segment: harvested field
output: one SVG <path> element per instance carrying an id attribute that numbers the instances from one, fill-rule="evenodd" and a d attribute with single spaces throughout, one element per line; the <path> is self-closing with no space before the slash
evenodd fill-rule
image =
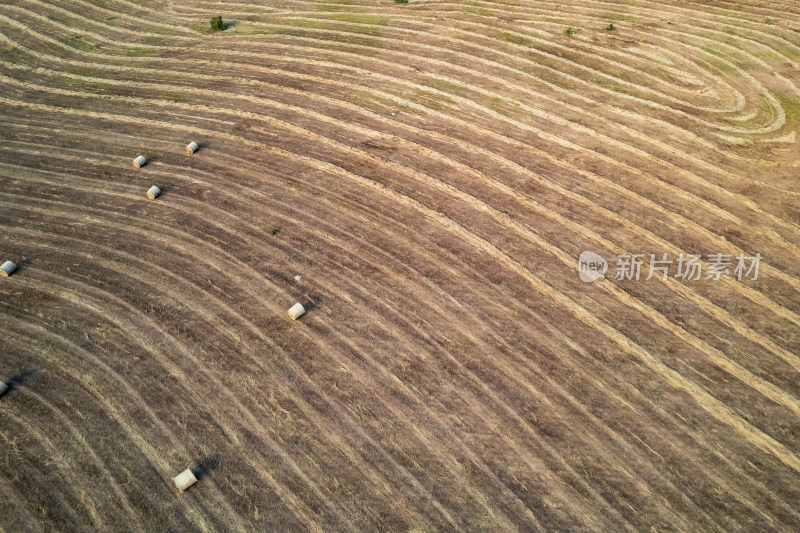
<path id="1" fill-rule="evenodd" d="M 593 0 L 368 1 L 0 0 L 0 260 L 18 264 L 12 276 L 0 277 L 0 381 L 10 383 L 0 402 L 0 531 L 800 531 L 800 9 L 796 2 Z M 649 256 L 698 254 L 707 273 L 714 254 L 761 256 L 759 276 L 688 279 L 654 269 Z M 605 278 L 588 284 L 579 278 L 578 261 L 583 251 L 593 251 L 610 263 Z M 641 279 L 616 279 L 617 257 L 644 254 Z M 172 479 L 189 467 L 200 481 L 181 493 Z M 294 321 L 286 313 L 297 301 L 307 313 Z M 219 14 L 226 30 L 212 32 L 208 21 Z M 144 195 L 155 184 L 162 192 L 154 202 Z"/>

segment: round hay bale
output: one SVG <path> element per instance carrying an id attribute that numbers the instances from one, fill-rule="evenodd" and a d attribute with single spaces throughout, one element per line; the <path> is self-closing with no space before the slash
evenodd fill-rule
<path id="1" fill-rule="evenodd" d="M 8 390 L 9 386 L 4 382 L 0 381 L 0 395 L 2 395 Z"/>
<path id="2" fill-rule="evenodd" d="M 296 302 L 288 311 L 288 315 L 294 320 L 296 320 L 305 314 L 305 310 L 302 304 Z"/>
<path id="3" fill-rule="evenodd" d="M 139 168 L 143 166 L 147 163 L 147 159 L 143 156 L 140 155 L 133 160 L 133 166 L 137 168 Z"/>
<path id="4" fill-rule="evenodd" d="M 17 266 L 16 264 L 10 261 L 5 261 L 0 267 L 0 275 L 5 276 L 9 276 L 16 270 Z"/>
<path id="5" fill-rule="evenodd" d="M 199 145 L 195 142 L 191 142 L 186 146 L 186 150 L 187 154 L 191 154 L 190 155 L 194 153 L 199 149 Z"/>
<path id="6" fill-rule="evenodd" d="M 174 476 L 174 481 L 179 490 L 183 492 L 198 481 L 192 470 L 187 468 L 187 469 L 175 477 Z"/>
<path id="7" fill-rule="evenodd" d="M 157 198 L 161 193 L 161 192 L 160 188 L 156 186 L 152 186 L 147 192 L 146 194 L 148 198 L 153 199 Z"/>

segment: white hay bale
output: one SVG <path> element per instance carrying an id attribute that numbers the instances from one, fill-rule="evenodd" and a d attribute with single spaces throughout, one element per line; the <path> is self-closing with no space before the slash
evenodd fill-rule
<path id="1" fill-rule="evenodd" d="M 199 145 L 195 142 L 191 142 L 186 146 L 186 150 L 187 154 L 191 154 L 190 155 L 194 153 L 199 149 Z"/>
<path id="2" fill-rule="evenodd" d="M 8 389 L 10 387 L 4 382 L 0 381 L 0 395 L 4 394 Z"/>
<path id="3" fill-rule="evenodd" d="M 174 482 L 180 491 L 183 492 L 198 481 L 191 469 L 187 469 L 174 478 Z"/>
<path id="4" fill-rule="evenodd" d="M 296 302 L 288 311 L 288 315 L 294 320 L 296 320 L 305 314 L 305 310 L 302 304 Z"/>
<path id="5" fill-rule="evenodd" d="M 147 163 L 147 159 L 144 156 L 140 155 L 133 160 L 133 166 L 137 168 L 139 168 L 143 166 Z"/>
<path id="6" fill-rule="evenodd" d="M 9 276 L 16 270 L 17 266 L 16 264 L 10 261 L 5 261 L 0 267 L 0 275 Z"/>
<path id="7" fill-rule="evenodd" d="M 161 193 L 161 192 L 160 188 L 156 186 L 152 186 L 147 192 L 146 194 L 148 198 L 153 199 L 157 198 Z"/>

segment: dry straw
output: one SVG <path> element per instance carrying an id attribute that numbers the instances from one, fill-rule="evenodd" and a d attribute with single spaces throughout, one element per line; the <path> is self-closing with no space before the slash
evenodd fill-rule
<path id="1" fill-rule="evenodd" d="M 302 304 L 296 302 L 288 311 L 288 315 L 294 320 L 296 320 L 305 314 L 305 310 Z"/>
<path id="2" fill-rule="evenodd" d="M 157 198 L 161 193 L 161 192 L 160 188 L 156 186 L 152 186 L 147 192 L 146 194 L 148 198 L 153 199 Z"/>
<path id="3" fill-rule="evenodd" d="M 193 154 L 198 151 L 199 147 L 199 145 L 195 142 L 191 142 L 186 146 L 186 150 L 187 154 Z"/>
<path id="4" fill-rule="evenodd" d="M 198 481 L 191 469 L 187 469 L 174 478 L 174 482 L 180 491 L 183 492 Z"/>
<path id="5" fill-rule="evenodd" d="M 133 160 L 133 166 L 137 168 L 139 168 L 143 166 L 147 163 L 147 159 L 143 156 L 140 155 Z"/>
<path id="6" fill-rule="evenodd" d="M 10 261 L 5 261 L 0 267 L 0 275 L 5 276 L 9 276 L 16 270 L 17 266 L 16 264 Z"/>

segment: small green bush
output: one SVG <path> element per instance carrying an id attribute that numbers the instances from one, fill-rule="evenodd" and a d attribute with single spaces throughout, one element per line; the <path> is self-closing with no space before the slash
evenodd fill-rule
<path id="1" fill-rule="evenodd" d="M 606 29 L 606 31 L 611 31 L 616 30 L 612 22 Z"/>
<path id="2" fill-rule="evenodd" d="M 565 35 L 569 36 L 573 35 L 577 33 L 577 32 L 578 31 L 571 27 L 568 27 L 564 32 Z"/>
<path id="3" fill-rule="evenodd" d="M 210 26 L 212 31 L 222 31 L 226 29 L 226 27 L 223 21 L 221 16 L 214 16 L 210 21 Z"/>
<path id="4" fill-rule="evenodd" d="M 401 4 L 405 4 L 409 2 L 409 0 L 394 0 L 395 2 L 396 3 Z"/>

